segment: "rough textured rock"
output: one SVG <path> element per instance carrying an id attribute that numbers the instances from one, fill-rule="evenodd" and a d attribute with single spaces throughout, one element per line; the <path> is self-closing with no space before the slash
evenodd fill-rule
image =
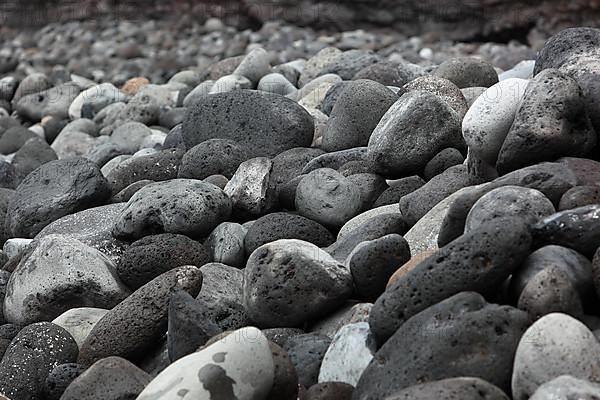
<path id="1" fill-rule="evenodd" d="M 290 338 L 283 347 L 286 351 L 297 372 L 299 384 L 309 387 L 317 383 L 320 369 L 324 356 L 331 342 L 329 337 L 318 334 L 310 333 L 296 336 Z"/>
<path id="2" fill-rule="evenodd" d="M 205 242 L 208 249 L 209 255 L 212 261 L 240 268 L 245 267 L 246 253 L 244 243 L 247 232 L 246 228 L 240 224 L 229 222 L 225 222 L 216 227 Z"/>
<path id="3" fill-rule="evenodd" d="M 592 399 L 600 396 L 600 384 L 581 379 L 578 379 L 569 375 L 563 375 L 541 385 L 530 398 L 532 400 L 545 400 L 549 398 L 560 400 L 567 400 L 573 398 Z"/>
<path id="4" fill-rule="evenodd" d="M 512 392 L 514 400 L 523 400 L 528 398 L 543 384 L 564 374 L 568 374 L 576 378 L 593 381 L 598 381 L 600 377 L 600 370 L 598 366 L 598 359 L 600 355 L 600 344 L 591 331 L 579 321 L 565 314 L 553 313 L 543 317 L 528 328 L 521 339 L 516 352 L 512 381 Z"/>
<path id="5" fill-rule="evenodd" d="M 66 215 L 102 204 L 110 195 L 108 183 L 96 165 L 90 161 L 81 159 L 74 159 L 53 161 L 45 164 L 27 176 L 19 186 L 8 207 L 6 225 L 14 237 L 26 237 L 31 238 L 52 222 Z"/>
<path id="6" fill-rule="evenodd" d="M 314 125 L 311 116 L 300 106 L 294 102 L 282 96 L 254 91 L 241 90 L 227 93 L 222 93 L 204 97 L 190 108 L 183 123 L 183 135 L 186 146 L 190 148 L 211 138 L 220 138 L 233 140 L 243 145 L 250 156 L 274 156 L 285 150 L 296 147 L 307 147 L 311 145 L 314 132 Z M 255 132 L 262 132 L 259 137 Z"/>
<path id="7" fill-rule="evenodd" d="M 352 289 L 352 280 L 350 272 L 328 254 L 311 243 L 295 240 L 279 240 L 260 247 L 251 254 L 244 271 L 244 304 L 251 319 L 262 327 L 293 327 L 326 314 L 342 304 L 350 296 Z"/>
<path id="8" fill-rule="evenodd" d="M 416 384 L 448 378 L 469 376 L 483 379 L 506 391 L 510 388 L 511 373 L 514 355 L 521 336 L 529 324 L 527 313 L 509 306 L 500 306 L 487 303 L 481 295 L 464 291 L 426 309 L 405 322 L 378 351 L 358 382 L 354 398 L 358 400 L 372 400 L 379 399 Z M 488 357 L 493 353 L 496 357 Z"/>
<path id="9" fill-rule="evenodd" d="M 378 298 L 370 315 L 370 323 L 372 331 L 379 343 L 385 342 L 407 319 L 434 304 L 461 291 L 476 291 L 484 294 L 494 290 L 513 272 L 518 268 L 529 252 L 531 244 L 531 237 L 527 225 L 515 218 L 495 220 L 467 233 L 441 249 L 433 256 L 423 261 L 399 279 Z M 507 223 L 511 225 L 511 230 L 506 230 Z"/>
<path id="10" fill-rule="evenodd" d="M 9 396 L 11 400 L 42 400 L 45 379 L 56 365 L 74 362 L 78 353 L 77 345 L 69 333 L 62 328 L 49 322 L 43 322 L 30 325 L 21 330 L 8 347 L 0 363 L 0 393 Z"/>
<path id="11" fill-rule="evenodd" d="M 229 218 L 231 211 L 231 201 L 223 191 L 215 186 L 198 180 L 176 179 L 171 181 L 154 183 L 144 187 L 134 194 L 123 211 L 117 219 L 113 229 L 113 234 L 119 238 L 136 239 L 153 234 L 164 233 L 175 233 L 194 237 L 207 235 L 220 223 Z"/>
<path id="12" fill-rule="evenodd" d="M 440 64 L 434 72 L 434 75 L 443 78 L 448 79 L 461 89 L 469 87 L 490 87 L 498 82 L 498 76 L 492 65 L 486 61 L 474 58 L 466 58 L 454 58 L 447 60 Z"/>
<path id="13" fill-rule="evenodd" d="M 269 184 L 272 165 L 271 160 L 265 157 L 257 157 L 243 162 L 224 188 L 224 192 L 231 200 L 234 214 L 240 216 L 259 216 L 268 212 L 276 203 L 276 197 Z"/>
<path id="14" fill-rule="evenodd" d="M 81 347 L 78 362 L 87 367 L 102 358 L 113 355 L 132 360 L 138 360 L 151 348 L 167 329 L 167 321 L 169 297 L 171 290 L 178 288 L 185 290 L 194 296 L 198 293 L 202 284 L 202 275 L 199 269 L 189 266 L 185 266 L 166 272 L 140 288 L 110 311 L 97 323 Z M 148 303 L 148 298 L 154 299 Z"/>
<path id="15" fill-rule="evenodd" d="M 210 139 L 191 148 L 183 157 L 180 169 L 179 168 L 178 178 L 204 179 L 212 175 L 223 175 L 230 179 L 236 171 L 240 164 L 248 158 L 245 150 L 234 141 L 225 139 Z"/>
<path id="16" fill-rule="evenodd" d="M 479 378 L 450 378 L 416 385 L 402 390 L 387 397 L 386 400 L 426 400 L 435 398 L 441 400 L 509 400 L 508 396 L 501 390 L 497 387 L 488 382 Z"/>
<path id="17" fill-rule="evenodd" d="M 325 383 L 321 383 L 311 386 L 306 392 L 306 400 L 351 400 L 354 389 L 352 385 L 340 382 L 327 382 Z"/>
<path id="18" fill-rule="evenodd" d="M 58 364 L 49 374 L 44 383 L 44 395 L 46 400 L 59 400 L 67 388 L 85 369 L 81 366 L 75 363 Z"/>
<path id="19" fill-rule="evenodd" d="M 112 400 L 133 399 L 138 395 L 151 380 L 150 375 L 140 369 L 130 362 L 119 357 L 108 357 L 98 361 L 75 379 L 67 388 L 61 398 L 63 400 L 96 400 L 100 398 L 107 400 Z"/>

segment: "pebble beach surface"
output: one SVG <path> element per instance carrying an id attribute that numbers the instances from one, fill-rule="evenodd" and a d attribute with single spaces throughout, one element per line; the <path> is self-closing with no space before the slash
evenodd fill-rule
<path id="1" fill-rule="evenodd" d="M 257 30 L 240 31 L 214 18 L 201 25 L 184 18 L 180 22 L 95 20 L 53 24 L 29 33 L 1 31 L 0 62 L 0 275 L 0 400 L 559 400 L 600 399 L 600 29 L 571 27 L 533 45 L 433 41 L 383 30 L 330 33 L 270 21 Z"/>

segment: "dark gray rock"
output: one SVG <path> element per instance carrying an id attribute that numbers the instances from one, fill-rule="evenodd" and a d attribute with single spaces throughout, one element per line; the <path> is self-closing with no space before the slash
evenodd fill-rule
<path id="1" fill-rule="evenodd" d="M 44 400 L 43 388 L 46 378 L 56 365 L 74 362 L 77 357 L 78 349 L 76 342 L 66 330 L 49 322 L 40 322 L 28 326 L 21 330 L 8 347 L 0 363 L 0 392 L 12 400 Z"/>
<path id="2" fill-rule="evenodd" d="M 6 226 L 13 236 L 31 238 L 52 222 L 66 215 L 99 205 L 106 201 L 110 195 L 110 186 L 95 163 L 81 158 L 58 160 L 44 164 L 26 177 L 16 191 L 7 211 Z"/>
<path id="3" fill-rule="evenodd" d="M 109 400 L 115 400 L 134 399 L 144 388 L 151 380 L 151 376 L 146 373 L 130 362 L 120 357 L 108 357 L 98 361 L 75 379 L 68 387 L 61 398 L 61 400 L 96 400 L 100 399 Z"/>
<path id="4" fill-rule="evenodd" d="M 205 345 L 210 338 L 223 332 L 210 317 L 207 313 L 202 301 L 197 301 L 188 293 L 182 290 L 179 290 L 171 294 L 169 305 L 168 320 L 168 340 L 167 344 L 169 356 L 169 359 L 173 362 L 185 356 L 194 352 L 201 346 Z"/>
<path id="5" fill-rule="evenodd" d="M 451 148 L 447 148 L 440 152 L 429 161 L 425 167 L 423 176 L 426 180 L 430 180 L 436 176 L 442 173 L 452 166 L 463 164 L 464 158 L 462 154 L 457 149 Z"/>
<path id="6" fill-rule="evenodd" d="M 48 145 L 46 141 L 40 138 L 31 138 L 15 153 L 12 160 L 12 164 L 15 168 L 16 173 L 20 178 L 24 178 L 30 173 L 42 165 L 48 162 L 59 159 L 52 148 Z"/>
<path id="7" fill-rule="evenodd" d="M 427 400 L 431 399 L 446 400 L 509 400 L 509 398 L 502 390 L 490 383 L 479 378 L 462 377 L 460 378 L 451 378 L 415 385 L 402 390 L 386 397 L 386 400 Z"/>
<path id="8" fill-rule="evenodd" d="M 307 174 L 317 169 L 324 168 L 338 169 L 345 164 L 352 161 L 365 161 L 367 158 L 367 148 L 365 147 L 356 148 L 323 154 L 314 158 L 309 162 L 306 165 L 302 171 L 302 174 Z"/>
<path id="9" fill-rule="evenodd" d="M 240 224 L 229 222 L 225 222 L 217 226 L 209 236 L 205 243 L 212 261 L 244 269 L 246 257 L 246 253 L 244 243 L 247 232 L 246 228 Z"/>
<path id="10" fill-rule="evenodd" d="M 109 143 L 103 143 L 91 149 L 84 157 L 96 163 L 99 167 L 103 167 L 107 163 L 114 158 L 126 153 L 117 145 L 113 143 L 107 142 Z"/>
<path id="11" fill-rule="evenodd" d="M 60 400 L 64 392 L 67 388 L 79 375 L 85 371 L 85 368 L 75 363 L 68 363 L 64 364 L 61 364 L 52 369 L 45 381 L 44 386 L 44 395 L 46 400 Z"/>
<path id="12" fill-rule="evenodd" d="M 324 154 L 323 150 L 312 148 L 295 148 L 293 149 L 287 150 L 279 154 L 271 160 L 272 164 L 271 172 L 269 176 L 269 190 L 273 191 L 274 194 L 278 196 L 280 191 L 280 188 L 294 178 L 302 174 L 303 169 L 310 161 L 319 156 Z"/>
<path id="13" fill-rule="evenodd" d="M 21 180 L 18 175 L 15 168 L 11 163 L 4 161 L 0 161 L 0 188 L 12 189 L 16 189 L 19 184 Z"/>
<path id="14" fill-rule="evenodd" d="M 132 157 L 120 163 L 105 176 L 111 185 L 113 195 L 117 194 L 122 190 L 134 183 L 141 180 L 151 180 L 156 182 L 169 180 L 177 178 L 182 159 L 184 152 L 180 149 L 170 149 L 151 154 L 137 157 Z"/>
<path id="15" fill-rule="evenodd" d="M 552 161 L 562 156 L 586 156 L 594 149 L 597 143 L 597 138 L 586 110 L 584 97 L 580 87 L 574 79 L 554 69 L 547 69 L 540 73 L 528 84 L 522 101 L 511 127 L 499 153 L 496 165 L 497 170 L 501 174 L 543 161 Z"/>
<path id="16" fill-rule="evenodd" d="M 321 147 L 328 152 L 338 151 L 367 145 L 371 134 L 382 117 L 398 98 L 398 96 L 382 84 L 369 80 L 362 79 L 353 81 L 345 87 L 335 104 L 328 120 Z"/>
<path id="17" fill-rule="evenodd" d="M 183 157 L 180 169 L 179 168 L 178 178 L 204 179 L 212 175 L 222 175 L 231 178 L 238 168 L 240 164 L 249 158 L 246 151 L 234 141 L 226 139 L 210 139 L 195 146 L 188 151 Z"/>
<path id="18" fill-rule="evenodd" d="M 288 340 L 293 337 L 306 333 L 302 329 L 296 328 L 270 328 L 262 330 L 262 332 L 268 340 L 276 344 L 281 347 L 284 347 Z"/>
<path id="19" fill-rule="evenodd" d="M 51 115 L 60 118 L 65 118 L 69 117 L 68 111 L 71 104 L 79 94 L 81 90 L 77 84 L 71 83 L 65 83 L 43 91 L 24 96 L 17 101 L 14 101 L 16 110 L 19 116 L 35 122 L 39 121 L 45 116 Z"/>
<path id="20" fill-rule="evenodd" d="M 348 180 L 356 185 L 360 191 L 361 203 L 361 211 L 365 211 L 371 209 L 374 203 L 377 199 L 388 187 L 386 181 L 382 176 L 372 173 L 358 173 L 347 176 Z"/>
<path id="21" fill-rule="evenodd" d="M 484 60 L 467 57 L 462 58 L 453 58 L 446 61 L 439 65 L 437 69 L 434 71 L 434 75 L 443 78 L 448 79 L 461 89 L 469 87 L 490 87 L 498 82 L 498 75 L 492 65 Z"/>
<path id="22" fill-rule="evenodd" d="M 411 193 L 404 196 L 400 199 L 399 204 L 400 210 L 406 222 L 412 226 L 441 201 L 457 191 L 474 183 L 472 178 L 468 174 L 464 165 L 458 165 L 449 168 L 439 175 L 435 177 L 421 187 Z"/>
<path id="23" fill-rule="evenodd" d="M 10 128 L 5 131 L 0 138 L 0 154 L 10 154 L 15 152 L 18 150 L 30 139 L 39 137 L 32 131 L 19 125 Z"/>
<path id="24" fill-rule="evenodd" d="M 363 206 L 360 188 L 350 180 L 334 170 L 326 168 L 322 168 L 311 172 L 304 177 L 297 186 L 295 202 L 296 208 L 301 215 L 314 220 L 328 227 L 339 228 L 361 211 Z"/>
<path id="25" fill-rule="evenodd" d="M 332 73 L 339 75 L 344 80 L 350 80 L 360 71 L 367 66 L 374 64 L 380 61 L 380 57 L 369 51 L 357 50 L 349 50 L 342 53 L 321 69 L 318 75 L 322 75 Z"/>
<path id="26" fill-rule="evenodd" d="M 577 186 L 568 190 L 561 198 L 558 208 L 559 211 L 567 210 L 593 204 L 600 204 L 600 187 L 596 186 Z"/>
<path id="27" fill-rule="evenodd" d="M 461 117 L 440 96 L 424 91 L 413 91 L 403 95 L 388 111 L 382 118 L 379 124 L 372 134 L 368 146 L 368 158 L 375 163 L 379 171 L 386 176 L 398 177 L 422 173 L 425 166 L 435 155 L 445 148 L 450 147 L 461 149 L 465 147 L 461 131 Z"/>
<path id="28" fill-rule="evenodd" d="M 251 254 L 259 247 L 265 244 L 281 239 L 297 239 L 313 243 L 319 247 L 324 247 L 334 243 L 334 236 L 323 226 L 317 222 L 302 216 L 281 212 L 279 213 L 270 213 L 256 220 L 248 230 L 244 241 L 247 254 Z"/>
<path id="29" fill-rule="evenodd" d="M 324 335 L 311 333 L 295 336 L 290 338 L 283 347 L 286 351 L 297 372 L 299 383 L 305 387 L 309 387 L 317 383 L 318 375 L 323 358 L 331 342 L 330 338 Z"/>
<path id="30" fill-rule="evenodd" d="M 181 266 L 191 265 L 199 268 L 210 261 L 208 253 L 204 245 L 183 235 L 166 233 L 152 236 L 147 236 L 135 242 L 124 251 L 117 266 L 117 272 L 122 281 L 130 288 L 136 289 L 149 282 L 158 276 L 168 271 Z"/>
<path id="31" fill-rule="evenodd" d="M 78 362 L 85 366 L 89 366 L 102 358 L 114 355 L 131 360 L 139 360 L 165 333 L 167 328 L 168 306 L 171 291 L 178 288 L 186 291 L 196 297 L 202 285 L 202 274 L 198 268 L 190 266 L 185 266 L 166 272 L 140 288 L 106 314 L 94 327 L 81 347 Z"/>
<path id="32" fill-rule="evenodd" d="M 163 143 L 163 149 L 176 148 L 182 148 L 183 150 L 187 150 L 185 142 L 183 138 L 183 133 L 182 124 L 179 124 L 170 130 L 165 139 Z"/>
<path id="33" fill-rule="evenodd" d="M 356 246 L 346 260 L 346 264 L 352 273 L 355 289 L 361 300 L 372 302 L 376 300 L 384 291 L 390 278 L 398 268 L 410 260 L 411 256 L 408 244 L 404 238 L 397 234 L 390 234 L 371 241 L 365 241 Z"/>
<path id="34" fill-rule="evenodd" d="M 425 91 L 437 95 L 449 105 L 454 111 L 458 113 L 461 118 L 466 114 L 468 107 L 465 97 L 459 88 L 452 82 L 447 79 L 432 75 L 423 75 L 407 83 L 403 88 L 405 90 L 409 92 L 416 91 Z"/>
<path id="35" fill-rule="evenodd" d="M 600 245 L 600 225 L 596 223 L 600 215 L 600 205 L 596 204 L 558 212 L 543 219 L 532 227 L 532 233 L 536 247 L 552 244 L 567 247 L 577 251 L 590 258 Z"/>
<path id="36" fill-rule="evenodd" d="M 340 382 L 327 382 L 314 385 L 309 388 L 306 393 L 306 400 L 351 400 L 354 389 L 352 385 Z"/>
<path id="37" fill-rule="evenodd" d="M 186 146 L 190 148 L 211 138 L 220 138 L 234 140 L 244 147 L 250 157 L 265 156 L 272 157 L 285 150 L 296 147 L 307 147 L 311 145 L 314 133 L 314 126 L 312 117 L 300 105 L 289 99 L 279 95 L 247 90 L 240 90 L 226 93 L 220 93 L 203 97 L 189 109 L 183 124 L 183 135 Z"/>
<path id="38" fill-rule="evenodd" d="M 424 260 L 394 282 L 376 301 L 370 314 L 369 322 L 373 333 L 379 343 L 384 343 L 409 318 L 434 304 L 462 291 L 476 291 L 483 294 L 494 293 L 500 284 L 517 269 L 529 253 L 531 244 L 531 237 L 527 225 L 517 218 L 508 218 L 495 220 L 464 235 L 442 248 L 432 256 Z"/>
<path id="39" fill-rule="evenodd" d="M 269 341 L 269 345 L 271 349 L 274 367 L 274 374 L 273 383 L 269 395 L 265 400 L 297 400 L 298 398 L 299 384 L 298 375 L 295 367 L 286 351 L 278 345 Z"/>
<path id="40" fill-rule="evenodd" d="M 373 205 L 373 208 L 381 207 L 386 205 L 397 204 L 401 198 L 415 191 L 427 183 L 420 177 L 415 175 L 410 177 L 404 178 L 394 181 L 388 182 L 389 186 L 378 198 Z"/>
<path id="41" fill-rule="evenodd" d="M 339 97 L 344 90 L 350 83 L 349 81 L 342 81 L 334 84 L 327 92 L 323 100 L 320 105 L 320 110 L 325 114 L 329 116 L 331 113 Z"/>
<path id="42" fill-rule="evenodd" d="M 247 262 L 244 272 L 243 298 L 246 309 L 251 319 L 260 327 L 294 327 L 327 314 L 334 310 L 346 301 L 352 292 L 352 278 L 349 270 L 332 258 L 329 254 L 310 243 L 292 239 L 286 239 L 269 243 L 260 247 L 252 253 Z"/>
<path id="43" fill-rule="evenodd" d="M 382 61 L 377 63 L 367 66 L 362 69 L 352 78 L 353 80 L 368 79 L 382 84 L 386 86 L 392 86 L 400 88 L 414 78 L 412 74 L 400 65 L 387 61 Z"/>
<path id="44" fill-rule="evenodd" d="M 133 196 L 138 191 L 142 188 L 150 184 L 155 183 L 155 181 L 151 180 L 141 180 L 136 182 L 135 182 L 126 187 L 116 194 L 114 194 L 111 200 L 112 203 L 127 203 Z"/>
<path id="45" fill-rule="evenodd" d="M 175 233 L 182 234 L 192 237 L 200 237 L 208 235 L 218 224 L 229 218 L 231 211 L 231 201 L 223 191 L 217 187 L 203 181 L 184 179 L 176 179 L 171 181 L 154 183 L 144 187 L 134 194 L 123 211 L 117 219 L 113 229 L 113 235 L 118 238 L 131 239 L 138 239 L 145 236 L 161 233 Z"/>
<path id="46" fill-rule="evenodd" d="M 0 245 L 4 245 L 5 241 L 9 239 L 11 235 L 7 230 L 5 226 L 6 215 L 8 207 L 10 203 L 11 199 L 14 195 L 14 191 L 9 189 L 0 188 Z"/>
<path id="47" fill-rule="evenodd" d="M 506 391 L 510 391 L 511 373 L 514 356 L 519 341 L 529 322 L 527 313 L 509 306 L 500 306 L 487 303 L 481 295 L 470 292 L 461 292 L 425 309 L 406 321 L 380 349 L 360 378 L 353 399 L 358 400 L 372 400 L 384 398 L 398 391 L 421 383 L 449 378 L 469 376 L 483 379 Z"/>

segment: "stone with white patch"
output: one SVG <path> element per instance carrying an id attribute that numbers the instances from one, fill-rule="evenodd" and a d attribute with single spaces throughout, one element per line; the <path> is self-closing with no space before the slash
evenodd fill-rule
<path id="1" fill-rule="evenodd" d="M 70 333 L 77 343 L 78 347 L 82 347 L 81 346 L 97 322 L 109 311 L 105 309 L 86 307 L 82 307 L 80 308 L 73 308 L 65 312 L 51 322 L 56 325 L 60 326 Z"/>

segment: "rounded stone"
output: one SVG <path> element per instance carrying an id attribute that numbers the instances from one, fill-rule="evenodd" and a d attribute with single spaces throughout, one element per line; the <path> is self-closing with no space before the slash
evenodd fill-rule
<path id="1" fill-rule="evenodd" d="M 75 363 L 59 364 L 49 373 L 44 383 L 44 395 L 46 400 L 60 400 L 64 392 L 67 388 L 85 369 L 81 366 Z"/>
<path id="2" fill-rule="evenodd" d="M 360 190 L 356 185 L 336 171 L 328 168 L 321 168 L 310 173 L 301 180 L 296 190 L 296 195 L 295 202 L 296 208 L 301 215 L 314 220 L 328 227 L 339 228 L 361 211 L 362 202 Z"/>
<path id="3" fill-rule="evenodd" d="M 425 179 L 429 181 L 439 174 L 441 174 L 449 168 L 463 163 L 464 159 L 463 155 L 456 149 L 452 148 L 448 148 L 441 151 L 429 161 L 425 167 L 423 175 Z"/>
<path id="4" fill-rule="evenodd" d="M 320 368 L 325 354 L 331 342 L 329 337 L 323 335 L 312 333 L 294 336 L 290 338 L 283 347 L 287 353 L 298 375 L 298 382 L 305 387 L 309 387 L 317 383 Z"/>
<path id="5" fill-rule="evenodd" d="M 452 82 L 446 79 L 432 75 L 423 75 L 425 76 L 420 76 L 404 85 L 403 89 L 409 92 L 414 91 L 425 91 L 437 95 L 449 105 L 462 119 L 467 111 L 468 107 L 467 101 L 459 88 Z"/>
<path id="6" fill-rule="evenodd" d="M 558 208 L 559 211 L 572 209 L 588 205 L 596 204 L 600 204 L 600 187 L 596 186 L 576 186 L 564 193 L 560 200 Z"/>
<path id="7" fill-rule="evenodd" d="M 134 242 L 123 253 L 117 265 L 116 270 L 121 280 L 132 289 L 137 289 L 163 273 L 178 267 L 189 265 L 200 267 L 211 261 L 207 249 L 200 243 L 183 235 L 166 233 L 157 235 L 147 236 Z"/>
<path id="8" fill-rule="evenodd" d="M 67 330 L 77 343 L 78 347 L 82 347 L 81 346 L 97 322 L 106 315 L 109 310 L 97 308 L 84 307 L 80 308 L 72 308 L 66 311 L 51 322 Z"/>
<path id="9" fill-rule="evenodd" d="M 430 399 L 447 400 L 509 400 L 509 397 L 500 389 L 494 385 L 479 378 L 462 377 L 458 378 L 451 378 L 419 384 L 402 390 L 386 397 L 386 400 L 426 400 Z"/>
<path id="10" fill-rule="evenodd" d="M 354 389 L 352 385 L 340 382 L 328 382 L 324 383 L 320 383 L 312 386 L 307 390 L 305 400 L 351 400 Z"/>
<path id="11" fill-rule="evenodd" d="M 352 280 L 350 272 L 324 251 L 310 243 L 297 240 L 279 240 L 259 247 L 248 259 L 244 273 L 243 297 L 245 306 L 251 319 L 262 327 L 293 327 L 327 314 L 342 304 L 352 293 Z"/>
<path id="12" fill-rule="evenodd" d="M 113 233 L 116 237 L 134 239 L 158 233 L 173 233 L 196 237 L 208 235 L 218 224 L 229 218 L 231 211 L 231 201 L 223 191 L 215 186 L 198 180 L 176 179 L 171 181 L 154 183 L 146 186 L 135 193 L 115 222 Z"/>
<path id="13" fill-rule="evenodd" d="M 212 175 L 223 175 L 230 179 L 236 171 L 240 164 L 248 158 L 245 150 L 235 142 L 227 139 L 210 139 L 193 147 L 183 156 L 182 163 L 178 175 L 179 178 L 204 179 Z"/>
<path id="14" fill-rule="evenodd" d="M 434 73 L 436 76 L 450 80 L 460 88 L 479 86 L 484 87 L 490 87 L 498 82 L 498 76 L 493 66 L 489 63 L 481 59 L 463 57 L 465 58 L 452 58 L 440 64 Z"/>
<path id="15" fill-rule="evenodd" d="M 249 229 L 245 237 L 244 243 L 247 254 L 252 254 L 258 247 L 271 242 L 282 239 L 297 239 L 312 243 L 319 247 L 324 247 L 334 243 L 334 236 L 323 226 L 317 222 L 302 216 L 283 212 L 278 213 L 271 213 L 264 216 L 255 221 Z"/>
<path id="16" fill-rule="evenodd" d="M 312 143 L 314 132 L 314 126 L 312 118 L 300 105 L 285 97 L 274 94 L 244 90 L 203 97 L 190 108 L 183 123 L 183 136 L 186 146 L 190 148 L 211 138 L 229 139 L 237 142 L 246 149 L 249 155 L 254 157 L 263 156 L 272 157 L 285 150 L 296 147 L 309 147 Z"/>
<path id="17" fill-rule="evenodd" d="M 415 191 L 421 187 L 426 183 L 420 176 L 410 176 L 412 177 L 402 178 L 398 180 L 388 181 L 389 188 L 384 191 L 378 198 L 373 205 L 373 208 L 389 205 L 397 204 L 401 198 Z"/>
<path id="18" fill-rule="evenodd" d="M 581 379 L 578 379 L 569 375 L 563 375 L 541 385 L 530 398 L 530 400 L 545 400 L 549 399 L 562 400 L 567 400 L 575 398 L 584 399 L 593 399 L 596 397 L 600 397 L 600 384 Z"/>
<path id="19" fill-rule="evenodd" d="M 582 323 L 567 315 L 559 313 L 552 313 L 541 318 L 527 329 L 520 341 L 516 351 L 512 379 L 512 395 L 515 400 L 524 400 L 530 398 L 541 385 L 567 373 L 576 378 L 592 381 L 600 381 L 600 371 L 598 367 L 598 360 L 600 356 L 600 344 L 591 331 Z"/>
<path id="20" fill-rule="evenodd" d="M 247 232 L 246 228 L 240 224 L 229 222 L 225 222 L 218 225 L 209 236 L 206 243 L 212 261 L 240 268 L 245 266 L 246 253 L 244 243 Z"/>

